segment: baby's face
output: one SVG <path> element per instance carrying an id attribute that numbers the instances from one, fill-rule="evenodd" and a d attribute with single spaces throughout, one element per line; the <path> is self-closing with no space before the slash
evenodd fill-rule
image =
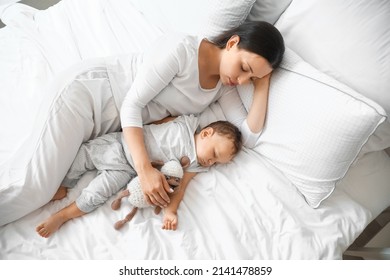
<path id="1" fill-rule="evenodd" d="M 222 163 L 222 164 L 230 162 L 232 160 L 234 147 L 232 141 L 226 137 L 220 135 L 214 132 L 212 128 L 208 128 L 203 130 L 197 135 L 196 142 L 196 150 L 198 163 L 203 166 L 207 167 L 212 165 L 216 163 Z"/>

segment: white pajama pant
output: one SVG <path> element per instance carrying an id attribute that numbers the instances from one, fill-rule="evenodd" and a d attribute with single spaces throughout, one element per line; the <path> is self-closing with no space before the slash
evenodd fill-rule
<path id="1" fill-rule="evenodd" d="M 110 197 L 128 184 L 128 182 L 136 176 L 136 172 L 129 164 L 125 156 L 121 140 L 121 133 L 110 133 L 84 143 L 80 148 L 62 184 L 69 188 L 74 187 L 83 174 L 90 170 L 98 170 L 97 175 L 82 192 L 76 201 L 77 207 L 83 212 L 88 213 L 105 203 Z"/>

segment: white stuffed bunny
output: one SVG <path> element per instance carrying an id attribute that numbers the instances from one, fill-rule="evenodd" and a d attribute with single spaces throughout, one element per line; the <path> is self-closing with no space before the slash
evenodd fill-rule
<path id="1" fill-rule="evenodd" d="M 127 197 L 133 208 L 130 213 L 126 215 L 124 219 L 120 220 L 114 224 L 114 228 L 118 230 L 126 223 L 130 221 L 134 216 L 139 208 L 150 207 L 150 204 L 146 201 L 140 185 L 139 177 L 137 176 L 128 184 L 126 189 L 119 193 L 119 196 L 112 202 L 111 207 L 114 211 L 120 208 L 122 198 Z M 175 160 L 172 160 L 167 162 L 162 165 L 157 163 L 153 163 L 153 166 L 159 168 L 161 172 L 165 175 L 167 182 L 171 187 L 174 191 L 178 187 L 183 176 L 183 169 L 182 164 Z M 162 210 L 158 207 L 156 207 L 155 213 L 158 213 Z"/>

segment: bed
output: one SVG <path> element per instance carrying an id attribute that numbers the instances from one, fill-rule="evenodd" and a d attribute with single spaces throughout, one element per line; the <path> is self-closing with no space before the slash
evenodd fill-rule
<path id="1" fill-rule="evenodd" d="M 0 29 L 0 128 L 0 259 L 65 259 L 210 260 L 231 260 L 342 259 L 343 253 L 375 218 L 390 205 L 390 123 L 386 116 L 390 113 L 390 2 L 385 0 L 365 1 L 308 0 L 278 1 L 257 0 L 225 1 L 210 1 L 64 0 L 45 10 L 37 10 L 21 3 L 10 3 L 0 6 L 0 17 L 6 26 Z M 128 209 L 123 206 L 118 212 L 110 209 L 112 199 L 94 212 L 66 223 L 58 232 L 48 239 L 41 238 L 35 231 L 37 224 L 72 201 L 96 174 L 92 172 L 85 175 L 65 199 L 49 203 L 71 159 L 66 155 L 75 133 L 60 122 L 53 125 L 53 136 L 48 143 L 39 145 L 42 129 L 56 101 L 56 79 L 82 60 L 145 50 L 159 35 L 173 30 L 211 37 L 237 24 L 246 20 L 266 20 L 277 26 L 284 36 L 287 49 L 282 67 L 274 72 L 271 83 L 269 109 L 264 133 L 255 149 L 243 149 L 231 164 L 215 166 L 208 172 L 197 175 L 189 185 L 178 212 L 180 224 L 176 232 L 161 231 L 161 214 L 156 216 L 151 208 L 139 211 L 132 221 L 118 232 L 112 226 Z M 246 106 L 251 102 L 250 86 L 243 86 L 238 90 Z M 77 119 L 68 126 L 79 128 L 80 123 Z"/>

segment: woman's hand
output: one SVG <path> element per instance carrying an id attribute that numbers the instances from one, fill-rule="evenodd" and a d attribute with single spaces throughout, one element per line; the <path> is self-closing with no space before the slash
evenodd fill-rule
<path id="1" fill-rule="evenodd" d="M 270 82 L 271 73 L 265 76 L 260 79 L 253 80 L 254 88 L 254 92 L 252 104 L 249 110 L 247 117 L 247 123 L 250 129 L 254 133 L 258 133 L 262 130 L 264 126 L 267 108 L 268 102 L 268 98 Z"/>
<path id="2" fill-rule="evenodd" d="M 174 192 L 173 191 L 168 184 L 164 175 L 159 171 L 151 166 L 150 167 L 152 168 L 148 168 L 143 171 L 138 173 L 139 179 L 140 179 L 141 187 L 145 197 L 149 204 L 152 204 L 164 208 L 170 203 L 170 199 L 168 193 Z"/>
<path id="3" fill-rule="evenodd" d="M 139 177 L 142 189 L 146 199 L 149 203 L 163 208 L 167 206 L 170 200 L 168 194 L 170 192 L 170 188 L 163 174 L 154 168 L 152 166 L 145 146 L 142 128 L 134 127 L 125 127 L 123 130 L 124 137 L 134 162 L 136 172 Z"/>
<path id="4" fill-rule="evenodd" d="M 257 93 L 268 93 L 268 90 L 271 76 L 272 72 L 261 78 L 258 78 L 253 80 L 254 88 L 254 92 Z"/>

